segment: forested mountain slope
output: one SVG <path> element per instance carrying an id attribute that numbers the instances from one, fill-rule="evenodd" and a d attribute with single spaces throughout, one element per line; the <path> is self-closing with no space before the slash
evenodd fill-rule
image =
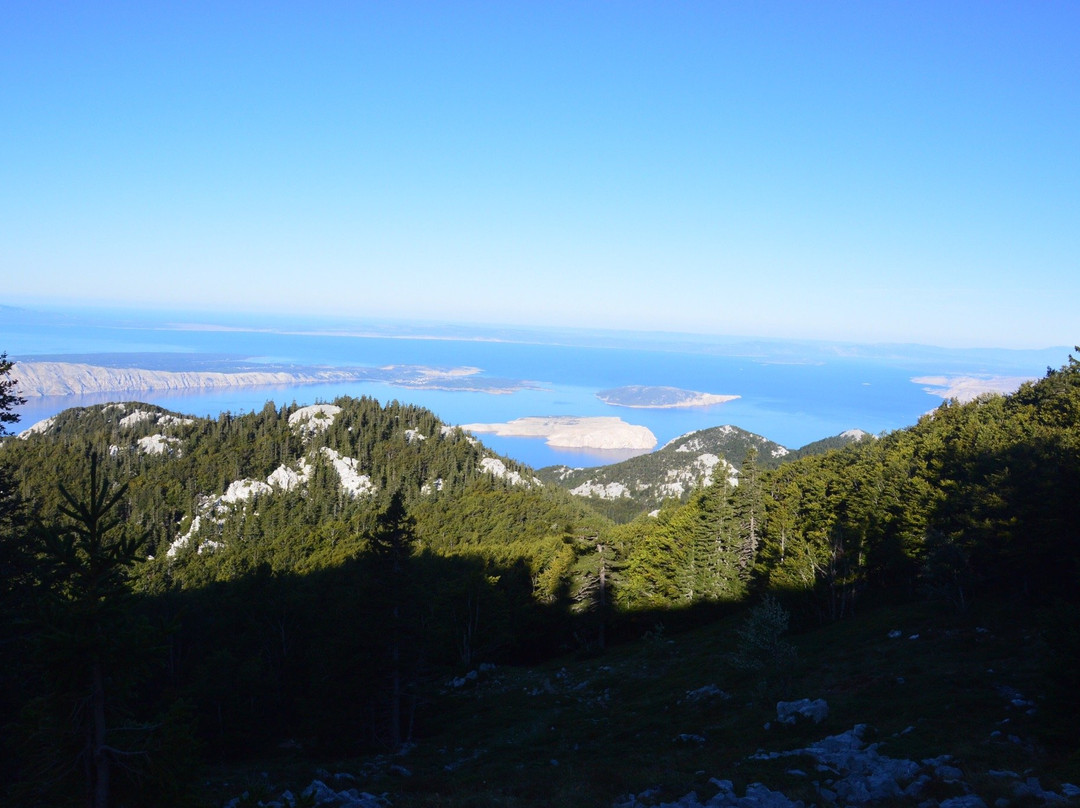
<path id="1" fill-rule="evenodd" d="M 661 512 L 659 520 L 641 519 L 621 529 L 627 549 L 627 578 L 622 593 L 630 602 L 672 604 L 745 591 L 744 587 L 777 591 L 823 620 L 843 617 L 861 600 L 934 594 L 962 606 L 974 593 L 1023 593 L 1044 598 L 1073 595 L 1077 589 L 1080 537 L 1080 365 L 1070 357 L 1069 364 L 1009 396 L 987 395 L 965 404 L 948 401 L 913 427 L 764 470 L 743 468 L 738 487 L 712 487 L 695 493 L 686 505 Z"/>
<path id="2" fill-rule="evenodd" d="M 790 459 L 842 447 L 867 437 L 866 433 L 856 430 L 816 442 L 794 452 L 775 442 L 732 425 L 723 425 L 689 433 L 676 438 L 654 452 L 609 465 L 590 468 L 572 468 L 565 466 L 550 466 L 537 471 L 537 477 L 544 482 L 561 486 L 576 496 L 589 498 L 595 508 L 621 521 L 659 507 L 664 500 L 683 498 L 696 488 L 709 484 L 716 473 L 735 484 L 746 457 L 752 452 L 758 468 L 773 468 Z"/>
<path id="3" fill-rule="evenodd" d="M 173 570 L 211 558 L 210 566 L 232 565 L 234 575 L 253 564 L 268 563 L 273 570 L 299 571 L 339 561 L 358 549 L 365 526 L 390 494 L 398 491 L 409 509 L 423 501 L 431 512 L 439 501 L 460 495 L 475 484 L 508 492 L 512 487 L 539 488 L 529 471 L 509 459 L 497 457 L 458 429 L 441 424 L 428 410 L 395 402 L 385 407 L 370 399 L 341 399 L 337 403 L 277 409 L 268 404 L 261 412 L 213 419 L 195 418 L 132 402 L 70 410 L 31 428 L 5 446 L 5 456 L 22 471 L 22 490 L 40 501 L 46 516 L 60 503 L 56 481 L 79 479 L 90 453 L 96 453 L 110 475 L 129 484 L 125 505 L 133 525 L 150 532 L 149 556 L 176 560 Z M 332 542 L 334 554 L 309 556 L 321 546 L 317 536 L 336 527 L 351 538 Z"/>
<path id="4" fill-rule="evenodd" d="M 0 671 L 4 776 L 17 804 L 66 804 L 105 781 L 121 803 L 179 803 L 198 763 L 191 749 L 221 760 L 268 754 L 281 743 L 299 743 L 309 754 L 330 756 L 386 750 L 437 732 L 441 682 L 486 662 L 527 665 L 573 651 L 597 655 L 609 640 L 649 634 L 651 647 L 664 654 L 663 625 L 687 625 L 771 593 L 801 629 L 837 622 L 877 605 L 926 601 L 935 609 L 965 611 L 973 602 L 1003 604 L 1029 643 L 1040 630 L 1025 617 L 1041 613 L 1054 628 L 1031 682 L 1045 716 L 1044 741 L 1066 751 L 1075 738 L 1080 640 L 1075 613 L 1080 576 L 1080 363 L 1072 360 L 1010 396 L 946 403 L 911 428 L 767 468 L 771 452 L 747 451 L 736 486 L 717 462 L 711 483 L 663 506 L 657 515 L 616 526 L 561 488 L 538 485 L 529 470 L 491 452 L 421 408 L 362 399 L 201 420 L 133 403 L 72 410 L 0 446 L 0 608 L 6 664 Z M 701 457 L 692 435 L 669 452 Z M 548 727 L 548 715 L 535 715 L 523 724 Z"/>
<path id="5" fill-rule="evenodd" d="M 158 716 L 150 723 L 183 734 L 189 720 L 202 744 L 225 755 L 244 754 L 299 734 L 316 744 L 396 744 L 409 735 L 418 706 L 417 686 L 434 672 L 493 659 L 534 659 L 569 646 L 583 622 L 569 623 L 579 591 L 589 586 L 594 540 L 606 523 L 562 490 L 542 488 L 526 468 L 491 453 L 474 439 L 419 407 L 364 399 L 340 399 L 333 404 L 275 409 L 214 419 L 192 418 L 135 402 L 69 410 L 2 443 L 0 457 L 28 517 L 3 535 L 3 548 L 20 551 L 4 592 L 24 664 L 8 667 L 0 682 L 12 704 L 36 702 L 52 727 L 38 752 L 28 743 L 38 721 L 22 724 L 8 736 L 20 751 L 11 760 L 60 768 L 80 756 L 78 738 L 105 725 L 99 747 L 119 745 L 137 757 L 165 739 L 130 725 L 132 713 Z M 71 684 L 55 677 L 76 672 L 74 684 L 131 671 L 133 680 L 79 726 L 64 728 Z M 69 640 L 23 627 L 70 624 Z M 78 777 L 70 771 L 51 782 L 60 794 Z M 190 712 L 173 716 L 178 697 Z"/>

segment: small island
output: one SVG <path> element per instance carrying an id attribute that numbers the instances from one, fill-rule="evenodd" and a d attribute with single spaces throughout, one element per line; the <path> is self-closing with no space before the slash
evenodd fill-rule
<path id="1" fill-rule="evenodd" d="M 590 417 L 554 416 L 550 417 L 524 417 L 501 423 L 460 425 L 463 430 L 478 433 L 490 433 L 502 437 L 543 437 L 548 445 L 554 448 L 589 449 L 634 449 L 649 450 L 656 446 L 657 438 L 647 427 L 630 424 L 617 417 Z"/>
<path id="2" fill-rule="evenodd" d="M 604 403 L 614 406 L 655 409 L 698 407 L 706 407 L 728 402 L 739 398 L 739 395 L 723 395 L 700 392 L 665 386 L 645 386 L 633 385 L 599 391 L 596 395 Z"/>

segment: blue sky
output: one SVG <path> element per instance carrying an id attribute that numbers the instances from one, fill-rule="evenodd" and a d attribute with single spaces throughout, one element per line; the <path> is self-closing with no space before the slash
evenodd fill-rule
<path id="1" fill-rule="evenodd" d="M 203 3 L 7 2 L 0 13 L 0 238 L 1 304 L 65 303 L 415 318 L 440 321 L 558 325 L 880 342 L 897 340 L 955 346 L 1042 347 L 1080 342 L 1080 5 L 1073 3 L 737 3 L 707 2 Z"/>

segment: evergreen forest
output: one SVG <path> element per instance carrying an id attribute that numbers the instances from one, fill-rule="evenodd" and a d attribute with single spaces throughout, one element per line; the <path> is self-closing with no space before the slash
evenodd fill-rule
<path id="1" fill-rule="evenodd" d="M 215 771 L 239 772 L 277 760 L 293 768 L 340 760 L 392 759 L 410 748 L 445 745 L 455 691 L 479 670 L 560 671 L 579 661 L 604 665 L 630 652 L 653 664 L 648 682 L 674 706 L 683 690 L 672 655 L 694 644 L 728 660 L 748 704 L 770 705 L 794 692 L 794 646 L 809 660 L 860 622 L 898 614 L 1005 615 L 1034 649 L 1027 658 L 1039 705 L 1034 755 L 1064 778 L 1080 774 L 1080 362 L 1074 357 L 1008 396 L 986 395 L 966 404 L 948 401 L 905 430 L 766 463 L 751 450 L 741 457 L 736 480 L 722 463 L 707 483 L 647 514 L 593 506 L 414 405 L 363 398 L 199 419 L 134 401 L 70 409 L 16 438 L 18 390 L 11 363 L 0 354 L 0 769 L 4 805 L 222 805 L 205 787 Z M 761 645 L 740 625 L 763 604 L 792 645 Z M 529 796 L 484 783 L 486 797 L 437 804 L 558 804 L 552 796 Z M 390 804 L 432 804 L 447 782 L 414 778 Z M 593 783 L 612 803 L 621 788 L 643 787 L 628 768 Z M 619 756 L 610 738 L 592 752 L 597 760 Z M 536 731 L 550 719 L 539 712 L 518 718 Z M 506 779 L 522 778 L 531 762 L 516 759 Z"/>

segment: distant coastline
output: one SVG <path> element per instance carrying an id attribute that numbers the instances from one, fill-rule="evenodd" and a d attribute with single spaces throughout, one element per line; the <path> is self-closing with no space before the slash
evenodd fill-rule
<path id="1" fill-rule="evenodd" d="M 403 388 L 505 394 L 532 387 L 529 383 L 511 380 L 483 378 L 479 368 L 467 367 L 440 369 L 418 366 L 392 365 L 379 368 L 302 368 L 283 370 L 247 370 L 232 372 L 210 371 L 175 371 L 109 367 L 80 363 L 31 361 L 14 363 L 13 375 L 18 381 L 19 393 L 25 397 L 70 396 L 113 392 L 206 390 L 223 388 L 349 382 L 379 382 Z"/>
<path id="2" fill-rule="evenodd" d="M 21 384 L 28 401 L 17 410 L 25 426 L 68 409 L 118 401 L 145 401 L 178 413 L 215 417 L 220 413 L 258 412 L 266 404 L 330 402 L 344 395 L 403 400 L 429 409 L 446 424 L 504 423 L 523 416 L 617 416 L 650 429 L 660 445 L 680 435 L 729 422 L 788 446 L 801 446 L 858 425 L 873 434 L 908 426 L 951 394 L 969 396 L 992 379 L 1032 378 L 1059 364 L 1069 348 L 1028 351 L 955 350 L 920 346 L 864 346 L 660 335 L 403 324 L 341 324 L 308 319 L 220 315 L 222 330 L 178 327 L 196 317 L 135 312 L 45 311 L 4 308 L 0 320 L 0 350 L 18 364 L 11 377 Z M 554 448 L 543 439 L 486 434 L 481 438 L 496 451 L 538 468 L 548 465 L 590 466 L 612 461 L 608 454 L 649 450 Z M 100 368 L 78 383 L 50 384 L 22 372 L 39 362 Z M 137 379 L 115 375 L 130 369 L 170 373 Z M 326 332 L 371 331 L 371 339 L 328 336 Z M 738 392 L 739 399 L 711 398 L 716 394 Z M 184 372 L 210 376 L 173 377 Z M 675 398 L 657 396 L 667 388 Z"/>

